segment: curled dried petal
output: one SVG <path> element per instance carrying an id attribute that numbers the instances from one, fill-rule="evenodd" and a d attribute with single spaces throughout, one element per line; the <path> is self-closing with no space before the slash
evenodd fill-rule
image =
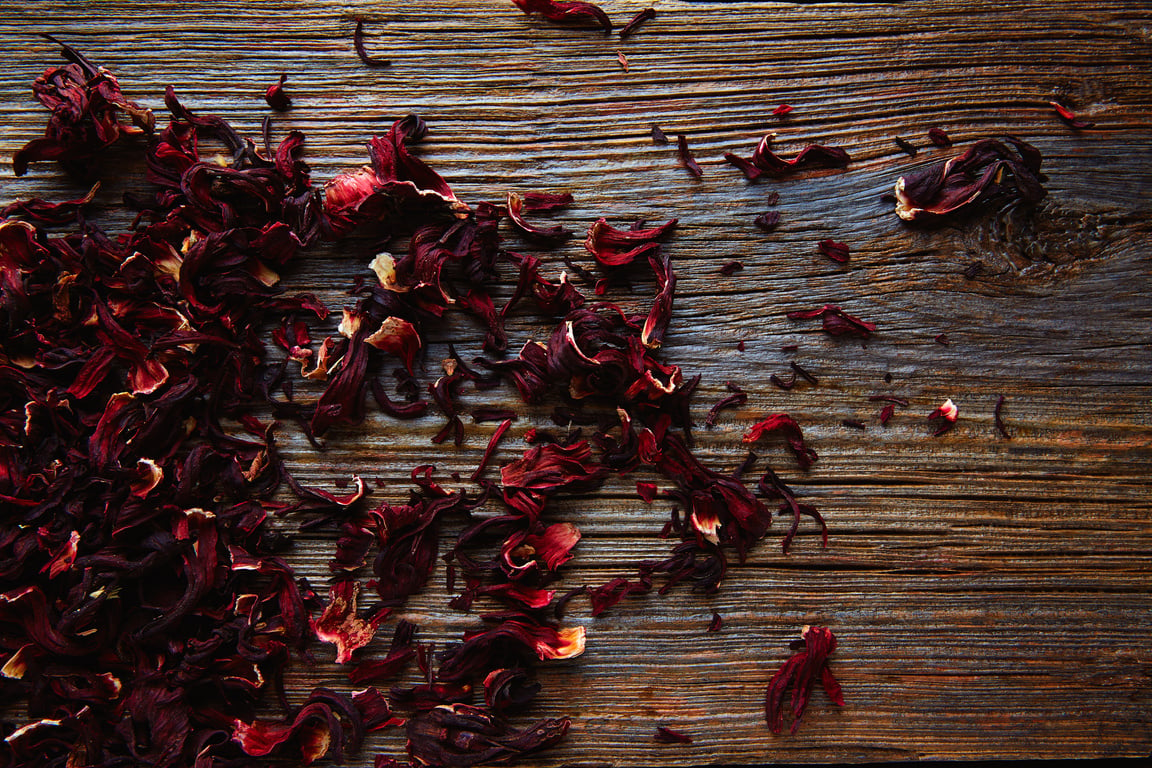
<path id="1" fill-rule="evenodd" d="M 837 648 L 837 640 L 831 631 L 822 627 L 805 627 L 802 633 L 802 640 L 792 646 L 800 645 L 804 649 L 791 657 L 774 675 L 769 684 L 766 695 L 765 714 L 770 730 L 777 735 L 783 729 L 784 717 L 784 700 L 788 687 L 793 687 L 791 712 L 793 719 L 790 733 L 795 734 L 810 700 L 812 690 L 818 678 L 830 699 L 838 706 L 845 705 L 840 686 L 827 666 L 829 656 Z"/>
<path id="2" fill-rule="evenodd" d="M 930 221 L 959 213 L 991 200 L 1004 197 L 1028 204 L 1037 203 L 1047 195 L 1042 183 L 1045 179 L 1040 171 L 1041 155 L 1034 147 L 1013 137 L 1005 137 L 1004 141 L 989 139 L 979 141 L 959 156 L 899 178 L 895 184 L 896 214 L 905 221 Z"/>
<path id="3" fill-rule="evenodd" d="M 593 255 L 600 264 L 611 267 L 629 264 L 638 256 L 650 254 L 659 247 L 657 241 L 667 237 L 677 225 L 677 218 L 657 227 L 634 230 L 619 230 L 610 226 L 602 217 L 590 226 L 585 243 L 586 250 Z"/>
<path id="4" fill-rule="evenodd" d="M 369 55 L 364 44 L 364 22 L 358 19 L 353 36 L 354 47 L 358 56 L 363 63 L 370 67 L 385 67 L 390 66 L 390 61 L 377 57 Z"/>
<path id="5" fill-rule="evenodd" d="M 778 431 L 783 434 L 799 465 L 803 469 L 808 469 L 817 458 L 816 452 L 805 444 L 801 428 L 795 420 L 787 414 L 779 413 L 770 416 L 753 425 L 743 437 L 743 443 L 755 443 L 768 433 Z"/>
<path id="6" fill-rule="evenodd" d="M 500 717 L 482 708 L 460 703 L 438 706 L 409 720 L 407 728 L 407 749 L 413 760 L 422 765 L 455 768 L 465 768 L 483 763 L 508 760 L 550 747 L 564 738 L 570 726 L 570 720 L 566 718 L 543 720 L 524 730 L 515 729 Z"/>
<path id="7" fill-rule="evenodd" d="M 1096 123 L 1079 119 L 1073 111 L 1054 101 L 1050 101 L 1049 104 L 1065 124 L 1074 129 L 1079 130 L 1089 129 L 1094 127 Z"/>
<path id="8" fill-rule="evenodd" d="M 598 6 L 589 2 L 554 0 L 512 0 L 526 14 L 539 12 L 545 19 L 556 23 L 579 22 L 591 21 L 599 24 L 607 33 L 611 33 L 613 25 L 606 13 Z"/>

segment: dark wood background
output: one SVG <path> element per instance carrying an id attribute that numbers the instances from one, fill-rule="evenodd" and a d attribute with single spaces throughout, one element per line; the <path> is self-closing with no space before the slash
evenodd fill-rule
<path id="1" fill-rule="evenodd" d="M 783 410 L 799 418 L 821 458 L 806 475 L 769 451 L 787 480 L 829 519 L 831 542 L 823 551 L 809 524 L 787 557 L 771 536 L 711 599 L 682 591 L 628 601 L 596 620 L 578 600 L 565 620 L 588 627 L 585 656 L 541 670 L 545 689 L 533 715 L 574 717 L 568 741 L 530 763 L 541 765 L 625 765 L 1148 755 L 1152 747 L 1152 600 L 1150 596 L 1152 431 L 1152 278 L 1152 11 L 1139 2 L 907 2 L 891 4 L 655 3 L 659 15 L 628 41 L 527 18 L 507 1 L 286 2 L 22 2 L 0 8 L 0 197 L 75 196 L 79 191 L 51 164 L 37 164 L 23 180 L 11 176 L 11 153 L 42 132 L 46 114 L 31 98 L 30 83 L 59 57 L 34 31 L 53 32 L 117 74 L 128 95 L 161 111 L 163 86 L 173 83 L 186 103 L 255 135 L 266 110 L 262 91 L 283 71 L 296 108 L 274 119 L 274 132 L 302 129 L 317 181 L 367 161 L 363 142 L 409 111 L 426 117 L 432 132 L 420 151 L 466 201 L 500 200 L 507 190 L 570 190 L 578 203 L 556 218 L 581 231 L 597 217 L 682 221 L 668 246 L 681 282 L 664 359 L 704 376 L 695 410 L 698 425 L 729 379 L 750 391 L 750 402 L 699 433 L 701 454 L 716 468 L 733 468 L 745 454 L 738 438 L 761 415 Z M 909 229 L 881 198 L 903 172 L 956 154 L 971 141 L 1008 132 L 1042 150 L 1050 195 L 1033 214 L 993 213 L 935 230 Z M 300 479 L 329 487 L 355 473 L 385 481 L 376 500 L 403 499 L 411 466 L 433 461 L 442 473 L 473 468 L 493 427 L 471 425 L 461 450 L 430 445 L 440 417 L 405 423 L 376 416 L 331 436 L 327 453 L 317 454 L 290 428 L 282 439 Z M 550 509 L 551 519 L 575 521 L 585 535 L 561 585 L 599 584 L 668 549 L 656 536 L 667 511 L 636 500 L 631 477 Z M 763 687 L 803 624 L 831 626 L 842 642 L 832 661 L 848 703 L 839 711 L 818 691 L 798 736 L 773 737 L 762 720 Z M 746 153 L 769 130 L 786 154 L 812 142 L 844 147 L 854 158 L 849 171 L 750 185 L 720 158 L 725 150 Z M 313 252 L 286 280 L 340 308 L 372 254 L 355 241 Z M 441 574 L 406 610 L 426 639 L 448 641 L 476 623 L 475 615 L 449 611 Z M 834 302 L 881 328 L 870 342 L 830 339 L 786 311 Z M 431 346 L 425 376 L 434 377 L 449 338 L 468 356 L 480 350 L 475 325 L 453 317 Z M 648 134 L 651 122 L 687 136 L 705 172 L 696 181 Z M 317 684 L 348 687 L 323 646 L 315 666 L 292 672 L 296 698 Z M 332 537 L 320 531 L 293 555 L 300 572 L 322 583 Z M 767 382 L 794 359 L 819 376 L 821 385 L 783 392 Z M 98 200 L 113 204 L 140 169 L 114 157 Z M 955 431 L 933 439 L 924 416 L 949 396 L 961 409 Z M 393 66 L 369 70 L 352 53 L 355 20 L 365 20 L 369 47 Z M 751 225 L 771 190 L 780 193 L 781 227 L 768 235 Z M 907 396 L 913 403 L 881 429 L 872 394 Z M 517 422 L 496 459 L 510 461 L 544 410 Z M 510 325 L 511 347 L 548 332 L 541 319 L 525 314 Z M 1055 98 L 1096 123 L 1095 130 L 1072 131 L 1047 106 Z M 851 261 L 841 268 L 816 253 L 824 237 L 851 244 Z M 696 737 L 688 748 L 652 743 L 656 725 L 676 727 Z M 403 749 L 398 733 L 375 736 L 359 759 Z M 619 24 L 649 3 L 607 0 L 602 5 Z M 629 308 L 646 308 L 652 285 L 638 283 L 634 294 L 614 296 Z M 947 130 L 958 149 L 934 149 L 924 135 L 934 125 Z M 511 403 L 511 391 L 465 395 L 468 405 Z M 578 240 L 543 257 L 554 275 L 564 253 L 583 260 Z M 996 434 L 992 407 L 1002 393 L 1010 440 Z M 922 147 L 911 159 L 892 142 L 898 134 Z M 725 617 L 723 632 L 705 633 L 713 609 Z M 746 267 L 729 278 L 716 271 L 729 258 Z M 769 115 L 780 102 L 796 107 L 786 120 Z M 867 421 L 864 433 L 840 425 L 846 417 Z M 976 260 L 985 270 L 973 280 L 962 274 Z"/>

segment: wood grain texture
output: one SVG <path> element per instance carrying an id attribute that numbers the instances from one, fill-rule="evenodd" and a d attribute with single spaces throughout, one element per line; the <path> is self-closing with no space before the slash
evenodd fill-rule
<path id="1" fill-rule="evenodd" d="M 46 116 L 30 96 L 30 82 L 59 57 L 35 32 L 50 31 L 116 73 L 129 96 L 161 110 L 163 87 L 173 83 L 186 104 L 258 135 L 265 89 L 283 71 L 296 108 L 273 119 L 275 135 L 302 129 L 315 180 L 366 162 L 365 140 L 408 111 L 423 115 L 432 131 L 420 151 L 466 201 L 501 199 L 507 190 L 571 190 L 578 202 L 555 219 L 580 231 L 598 217 L 681 221 L 668 246 L 680 279 L 672 328 L 661 355 L 703 378 L 696 402 L 699 452 L 712 467 L 734 468 L 745 455 L 739 436 L 764 413 L 787 410 L 802 423 L 821 460 L 803 475 L 774 450 L 763 451 L 832 528 L 827 550 L 807 527 L 788 556 L 770 536 L 711 598 L 680 591 L 628 601 L 596 620 L 578 599 L 565 620 L 587 626 L 590 646 L 582 659 L 541 669 L 544 693 L 532 716 L 572 715 L 570 739 L 530 764 L 627 766 L 987 758 L 1146 756 L 1152 751 L 1152 300 L 1152 12 L 1140 2 L 818 4 L 656 2 L 658 16 L 627 41 L 527 18 L 508 2 L 455 0 L 315 2 L 29 2 L 0 8 L 0 198 L 73 196 L 84 190 L 47 163 L 12 178 L 11 154 L 42 132 Z M 996 212 L 939 229 L 911 229 L 882 200 L 900 174 L 958 153 L 932 147 L 924 134 L 944 127 L 958 148 L 982 137 L 1014 133 L 1042 150 L 1050 195 L 1035 212 Z M 430 445 L 440 417 L 400 423 L 373 414 L 362 425 L 338 429 L 321 455 L 290 429 L 283 446 L 300 480 L 330 487 L 355 472 L 384 481 L 374 500 L 403 499 L 412 465 L 436 462 L 442 475 L 473 469 L 495 425 L 471 425 L 461 450 Z M 585 536 L 561 586 L 602 583 L 667 550 L 657 535 L 667 511 L 635 498 L 631 475 L 592 495 L 561 500 L 547 514 L 579 524 Z M 773 738 L 762 721 L 763 689 L 802 624 L 831 626 L 842 642 L 832 661 L 849 705 L 838 711 L 818 692 L 798 736 Z M 725 151 L 745 153 L 770 130 L 786 155 L 813 141 L 848 149 L 850 170 L 751 185 L 720 158 Z M 367 275 L 368 243 L 354 240 L 315 250 L 286 280 L 340 308 L 354 276 Z M 449 611 L 441 573 L 403 612 L 441 644 L 476 624 L 475 615 Z M 787 311 L 835 303 L 881 329 L 868 343 L 831 339 Z M 471 321 L 453 316 L 434 334 L 425 375 L 434 376 L 449 339 L 469 358 L 483 337 Z M 347 688 L 328 648 L 319 648 L 315 667 L 293 669 L 290 684 L 297 700 L 316 683 Z M 99 199 L 111 207 L 142 170 L 127 149 L 108 162 Z M 301 573 L 322 583 L 334 535 L 320 529 L 292 555 Z M 705 174 L 696 181 L 648 133 L 654 121 L 671 136 L 684 132 Z M 750 401 L 703 430 L 702 419 L 729 379 L 749 390 Z M 923 417 L 948 396 L 961 408 L 956 430 L 934 439 Z M 783 392 L 768 383 L 794 359 L 819 376 L 820 384 Z M 393 62 L 388 69 L 366 69 L 352 52 L 351 31 L 364 19 L 369 49 Z M 541 318 L 523 314 L 509 325 L 510 348 L 548 332 Z M 496 460 L 516 457 L 524 430 L 548 416 L 540 407 L 515 423 Z M 768 235 L 751 225 L 772 190 L 780 193 L 781 227 Z M 882 429 L 873 394 L 906 396 L 912 403 Z M 851 244 L 851 261 L 838 267 L 816 253 L 816 242 L 828 237 Z M 358 764 L 404 748 L 398 733 L 371 738 Z M 1097 125 L 1073 132 L 1047 106 L 1055 98 Z M 688 748 L 653 744 L 657 724 L 694 735 Z M 467 405 L 510 405 L 512 390 L 464 394 Z M 582 252 L 574 243 L 542 256 L 551 274 Z M 604 7 L 621 24 L 648 3 L 605 0 Z M 621 305 L 643 310 L 653 288 L 641 280 Z M 1001 393 L 1011 440 L 996 435 L 992 409 Z M 743 260 L 744 271 L 725 278 L 716 269 L 730 258 Z M 894 144 L 898 134 L 921 148 L 912 159 Z M 721 633 L 704 632 L 714 609 L 726 619 Z M 769 115 L 782 102 L 796 107 L 786 119 Z M 846 417 L 867 422 L 863 432 L 842 426 Z M 973 280 L 963 274 L 977 260 L 985 267 Z"/>

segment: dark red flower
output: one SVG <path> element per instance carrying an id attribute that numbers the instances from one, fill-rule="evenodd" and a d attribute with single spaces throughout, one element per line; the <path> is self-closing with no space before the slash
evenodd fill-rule
<path id="1" fill-rule="evenodd" d="M 1045 178 L 1040 172 L 1041 154 L 1036 148 L 1013 137 L 1005 137 L 1004 141 L 989 139 L 979 141 L 959 156 L 899 178 L 895 185 L 896 213 L 906 221 L 929 221 L 961 212 L 994 199 L 1005 198 L 1032 205 L 1045 197 L 1046 191 L 1042 185 Z"/>
<path id="2" fill-rule="evenodd" d="M 818 678 L 832 702 L 838 706 L 845 706 L 840 684 L 836 680 L 827 664 L 829 655 L 835 651 L 837 644 L 836 638 L 829 629 L 821 627 L 805 627 L 800 635 L 802 639 L 791 644 L 792 649 L 802 649 L 788 660 L 773 676 L 767 690 L 765 712 L 767 722 L 772 733 L 780 734 L 784 724 L 784 698 L 789 687 L 794 688 L 790 707 L 793 720 L 790 732 L 795 735 L 809 702 L 813 688 Z"/>
<path id="3" fill-rule="evenodd" d="M 29 163 L 42 160 L 57 159 L 72 173 L 85 174 L 92 158 L 124 134 L 151 132 L 156 122 L 151 111 L 125 98 L 116 79 L 106 70 L 93 64 L 72 47 L 58 41 L 50 35 L 41 34 L 47 39 L 62 46 L 62 54 L 70 63 L 61 67 L 50 68 L 34 82 L 33 89 L 38 100 L 52 113 L 43 138 L 31 141 L 13 156 L 14 175 L 23 176 Z M 128 117 L 130 123 L 121 122 L 121 115 Z"/>
<path id="4" fill-rule="evenodd" d="M 772 110 L 771 114 L 775 116 L 783 116 L 788 114 L 793 111 L 793 107 L 787 104 L 781 104 Z"/>
<path id="5" fill-rule="evenodd" d="M 421 141 L 427 132 L 426 124 L 417 115 L 410 115 L 395 122 L 385 136 L 374 137 L 368 145 L 372 166 L 338 175 L 324 186 L 324 210 L 333 236 L 337 237 L 368 221 L 394 222 L 401 213 L 415 211 L 441 211 L 460 216 L 466 215 L 469 208 L 458 200 L 444 179 L 408 150 L 408 145 Z"/>

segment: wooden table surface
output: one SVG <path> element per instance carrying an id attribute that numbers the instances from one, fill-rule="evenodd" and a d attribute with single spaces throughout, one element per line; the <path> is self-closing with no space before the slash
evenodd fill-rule
<path id="1" fill-rule="evenodd" d="M 663 359 L 704 377 L 694 404 L 699 453 L 713 468 L 732 469 L 744 456 L 741 434 L 764 414 L 786 410 L 799 420 L 821 458 L 807 474 L 788 466 L 785 479 L 829 520 L 830 544 L 822 550 L 809 522 L 787 556 L 774 532 L 708 597 L 683 590 L 626 601 L 597 619 L 577 600 L 564 621 L 587 627 L 589 648 L 580 659 L 541 667 L 544 690 L 532 716 L 573 716 L 569 739 L 527 763 L 543 766 L 801 762 L 1148 755 L 1152 748 L 1152 402 L 1152 10 L 1140 2 L 658 3 L 658 15 L 629 40 L 528 18 L 506 0 L 182 2 L 26 2 L 0 8 L 4 61 L 0 87 L 0 198 L 71 196 L 80 191 L 50 162 L 14 179 L 11 154 L 43 131 L 46 114 L 31 97 L 30 81 L 60 58 L 35 32 L 51 32 L 117 74 L 127 95 L 162 112 L 163 86 L 174 83 L 185 103 L 258 135 L 266 87 L 283 71 L 296 108 L 274 118 L 274 131 L 303 130 L 315 180 L 364 163 L 366 139 L 409 111 L 423 115 L 432 130 L 419 151 L 465 201 L 500 200 L 507 191 L 572 191 L 577 203 L 556 219 L 580 231 L 597 218 L 682 222 L 667 247 L 681 280 Z M 992 213 L 936 229 L 910 229 L 882 198 L 902 173 L 953 156 L 976 139 L 1017 134 L 1043 151 L 1049 195 L 1034 212 Z M 353 473 L 384 480 L 373 502 L 405 498 L 411 466 L 432 461 L 442 474 L 474 468 L 493 426 L 471 425 L 462 449 L 430 444 L 441 416 L 400 423 L 377 414 L 332 434 L 322 455 L 290 429 L 281 440 L 300 479 L 330 488 Z M 635 498 L 633 475 L 550 507 L 549 518 L 577 523 L 584 535 L 560 588 L 607 582 L 669 549 L 657 535 L 668 511 Z M 797 736 L 770 735 L 761 713 L 765 684 L 803 624 L 828 625 L 841 640 L 832 662 L 848 703 L 838 710 L 818 691 Z M 849 170 L 752 185 L 720 158 L 726 150 L 745 154 L 770 130 L 786 155 L 811 142 L 843 147 L 853 156 Z M 286 279 L 339 309 L 372 255 L 355 240 L 315 250 Z M 402 614 L 421 624 L 421 638 L 446 642 L 477 623 L 475 615 L 448 610 L 442 570 Z M 880 326 L 872 340 L 832 339 L 784 314 L 830 302 Z M 470 358 L 483 336 L 471 321 L 453 316 L 435 335 L 422 376 L 433 378 L 449 338 Z M 296 667 L 289 681 L 297 701 L 317 683 L 348 689 L 329 646 L 320 646 L 315 667 Z M 301 573 L 322 584 L 334 539 L 318 531 L 292 555 Z M 650 124 L 687 136 L 705 174 L 695 180 L 678 163 L 674 147 L 652 144 Z M 751 396 L 707 431 L 701 421 L 730 380 Z M 819 385 L 785 392 L 768 383 L 794 360 L 819 376 Z M 960 407 L 955 430 L 934 438 L 924 416 L 948 397 Z M 370 70 L 352 52 L 355 20 L 366 22 L 368 46 L 393 65 Z M 546 419 L 543 408 L 515 423 L 496 460 L 518 456 L 524 431 Z M 369 765 L 376 751 L 401 756 L 402 736 L 393 730 L 373 737 L 355 764 Z M 548 332 L 539 318 L 524 316 L 509 324 L 510 349 Z M 912 402 L 881 429 L 874 394 L 895 394 Z M 851 261 L 838 267 L 815 251 L 825 237 L 851 244 Z M 99 200 L 114 204 L 134 174 L 109 168 Z M 1066 103 L 1097 127 L 1076 132 L 1057 119 L 1048 101 Z M 781 227 L 765 234 L 751 223 L 778 191 Z M 650 738 L 659 724 L 694 735 L 690 746 L 660 746 Z M 561 255 L 585 260 L 578 239 L 543 256 L 549 276 L 562 269 Z M 621 24 L 649 2 L 605 0 L 603 7 Z M 514 391 L 466 394 L 467 405 L 512 405 Z M 646 308 L 652 286 L 638 282 L 635 293 L 614 296 L 627 308 Z M 929 127 L 945 128 L 956 148 L 943 151 L 926 141 Z M 1010 440 L 997 435 L 992 410 L 1000 394 Z M 921 147 L 913 158 L 894 145 L 898 134 Z M 725 617 L 721 633 L 704 631 L 714 610 Z M 726 278 L 717 267 L 741 259 L 744 270 Z M 786 119 L 769 114 L 781 102 L 796 108 Z M 865 432 L 843 426 L 843 419 L 863 419 Z"/>

